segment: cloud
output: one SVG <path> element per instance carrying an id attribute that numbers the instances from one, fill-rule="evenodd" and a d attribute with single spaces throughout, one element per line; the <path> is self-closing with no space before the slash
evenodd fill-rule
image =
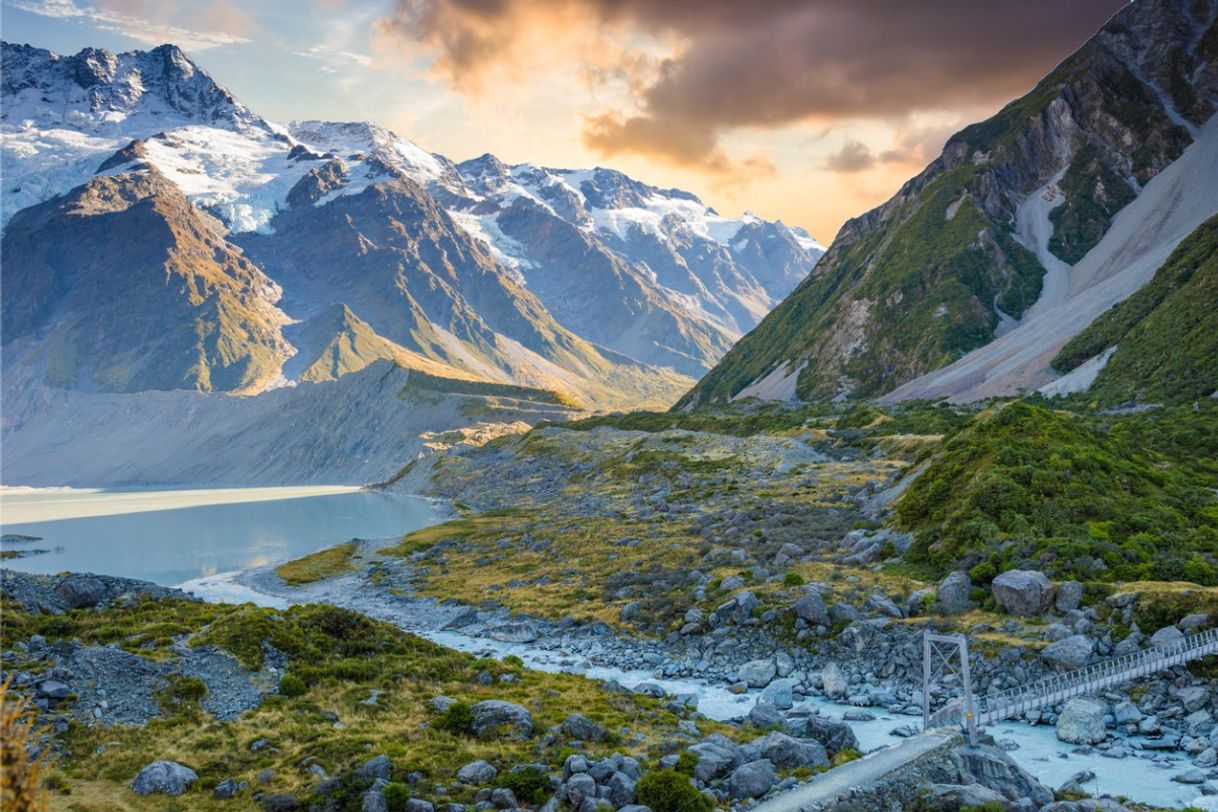
<path id="1" fill-rule="evenodd" d="M 9 0 L 10 5 L 17 9 L 50 18 L 73 19 L 93 25 L 97 29 L 124 35 L 144 44 L 153 45 L 172 42 L 190 51 L 201 51 L 217 47 L 250 42 L 248 35 L 257 29 L 252 19 L 237 6 L 228 0 L 210 3 L 206 7 L 183 14 L 177 8 L 159 0 L 102 0 L 95 6 L 73 0 Z"/>
<path id="2" fill-rule="evenodd" d="M 429 55 L 433 73 L 466 94 L 487 93 L 510 81 L 529 81 L 561 65 L 592 80 L 618 79 L 628 88 L 633 109 L 608 108 L 585 119 L 584 143 L 603 154 L 638 153 L 669 163 L 721 173 L 732 160 L 719 145 L 725 133 L 744 128 L 775 129 L 806 121 L 825 123 L 864 119 L 898 119 L 923 112 L 992 106 L 1021 94 L 1120 8 L 1126 0 L 1025 0 L 1019 3 L 979 3 L 974 0 L 771 0 L 763 4 L 736 0 L 555 0 L 398 0 L 393 13 L 379 22 L 380 30 L 397 38 L 402 47 Z M 840 166 L 859 166 L 863 159 L 857 147 L 838 155 Z M 895 146 L 888 160 L 915 154 L 919 145 Z"/>
<path id="3" fill-rule="evenodd" d="M 875 164 L 877 159 L 866 144 L 853 139 L 847 141 L 838 151 L 830 154 L 825 161 L 825 168 L 832 172 L 843 173 L 847 174 L 861 172 L 871 168 Z"/>

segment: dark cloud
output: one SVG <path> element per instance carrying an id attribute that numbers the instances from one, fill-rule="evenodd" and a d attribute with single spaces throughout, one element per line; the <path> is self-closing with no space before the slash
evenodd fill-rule
<path id="1" fill-rule="evenodd" d="M 848 140 L 837 152 L 831 153 L 825 162 L 825 168 L 834 172 L 850 174 L 864 171 L 871 168 L 876 162 L 876 158 L 867 145 L 857 140 Z"/>
<path id="2" fill-rule="evenodd" d="M 637 109 L 628 113 L 609 111 L 586 121 L 585 141 L 606 154 L 630 151 L 720 172 L 728 161 L 718 143 L 722 133 L 738 127 L 780 127 L 796 121 L 902 117 L 919 111 L 959 109 L 999 103 L 1023 93 L 1122 6 L 1125 0 L 1023 0 L 1019 2 L 985 2 L 981 0 L 802 0 L 547 0 L 400 0 L 395 15 L 383 25 L 433 50 L 437 66 L 457 87 L 472 88 L 513 56 L 516 44 L 545 28 L 556 49 L 573 28 L 581 25 L 619 43 L 634 33 L 681 40 L 676 56 L 653 67 L 646 81 L 634 81 Z M 850 166 L 862 161 L 857 149 L 838 156 Z"/>

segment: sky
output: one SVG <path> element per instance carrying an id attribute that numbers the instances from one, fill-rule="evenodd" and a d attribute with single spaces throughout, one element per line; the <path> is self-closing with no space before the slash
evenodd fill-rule
<path id="1" fill-rule="evenodd" d="M 746 211 L 806 228 L 826 244 L 845 220 L 883 202 L 938 154 L 947 136 L 1023 94 L 1118 10 L 1123 0 L 496 0 L 0 0 L 2 38 L 72 54 L 87 45 L 124 52 L 172 41 L 252 109 L 271 120 L 370 120 L 458 162 L 490 151 L 505 161 L 562 167 L 611 166 L 649 183 L 692 191 L 725 215 Z"/>

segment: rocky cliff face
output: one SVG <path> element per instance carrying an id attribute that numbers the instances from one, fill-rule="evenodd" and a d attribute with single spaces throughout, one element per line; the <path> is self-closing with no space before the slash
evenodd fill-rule
<path id="1" fill-rule="evenodd" d="M 1101 241 L 1115 216 L 1194 141 L 1218 100 L 1218 32 L 1215 28 L 1218 4 L 1156 0 L 1130 4 L 1026 95 L 990 118 L 951 137 L 942 155 L 884 205 L 846 224 L 815 271 L 682 400 L 684 406 L 758 392 L 757 382 L 768 377 L 788 384 L 769 389 L 804 398 L 877 395 L 955 360 L 1015 326 L 1023 316 L 1059 302 L 1069 269 Z"/>

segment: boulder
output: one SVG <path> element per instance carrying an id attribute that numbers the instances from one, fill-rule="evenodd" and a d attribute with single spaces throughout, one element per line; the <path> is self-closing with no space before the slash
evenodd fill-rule
<path id="1" fill-rule="evenodd" d="M 471 728 L 474 734 L 481 737 L 505 734 L 512 738 L 524 740 L 531 736 L 533 729 L 533 719 L 530 712 L 521 705 L 501 700 L 486 700 L 473 705 Z"/>
<path id="2" fill-rule="evenodd" d="M 357 771 L 358 776 L 365 781 L 372 782 L 378 779 L 388 781 L 391 779 L 392 767 L 390 760 L 386 755 L 382 754 L 370 760 L 360 767 Z"/>
<path id="3" fill-rule="evenodd" d="M 802 732 L 804 737 L 816 740 L 825 747 L 828 753 L 832 755 L 842 750 L 849 749 L 859 750 L 860 744 L 850 725 L 843 721 L 821 716 L 811 716 L 804 721 Z"/>
<path id="4" fill-rule="evenodd" d="M 198 780 L 198 775 L 191 769 L 178 763 L 166 760 L 156 760 L 142 769 L 132 783 L 131 787 L 139 795 L 161 794 L 173 796 L 179 796 Z"/>
<path id="5" fill-rule="evenodd" d="M 735 799 L 748 799 L 761 797 L 778 781 L 773 768 L 768 760 L 762 759 L 744 764 L 732 771 L 728 781 L 731 797 Z"/>
<path id="6" fill-rule="evenodd" d="M 953 760 L 958 767 L 962 784 L 977 783 L 1000 794 L 1010 801 L 1029 799 L 1038 808 L 1055 800 L 1053 792 L 1016 764 L 1010 756 L 998 747 L 989 745 L 963 745 L 954 751 Z"/>
<path id="7" fill-rule="evenodd" d="M 848 690 L 848 684 L 839 667 L 834 662 L 830 662 L 823 667 L 821 672 L 823 689 L 826 696 L 831 699 L 840 699 L 846 697 Z"/>
<path id="8" fill-rule="evenodd" d="M 968 611 L 974 607 L 971 597 L 972 583 L 966 572 L 962 571 L 954 571 L 944 578 L 936 591 L 936 599 L 940 609 L 945 614 L 956 614 Z"/>
<path id="9" fill-rule="evenodd" d="M 1041 651 L 1040 655 L 1043 660 L 1052 665 L 1067 669 L 1077 669 L 1087 664 L 1094 650 L 1094 642 L 1088 637 L 1084 635 L 1071 635 L 1048 646 Z"/>
<path id="10" fill-rule="evenodd" d="M 234 778 L 230 777 L 218 783 L 213 790 L 213 797 L 217 799 L 226 800 L 234 798 L 248 787 L 248 782 L 237 782 Z"/>
<path id="11" fill-rule="evenodd" d="M 615 808 L 619 808 L 633 802 L 635 798 L 637 780 L 622 771 L 617 771 L 606 781 L 609 791 L 609 799 Z"/>
<path id="12" fill-rule="evenodd" d="M 589 773 L 574 773 L 563 786 L 561 791 L 572 808 L 578 809 L 586 798 L 596 799 L 597 795 L 597 785 L 595 780 Z"/>
<path id="13" fill-rule="evenodd" d="M 600 742 L 606 737 L 605 729 L 584 715 L 577 713 L 571 713 L 563 722 L 561 726 L 562 731 L 568 738 L 590 742 Z"/>
<path id="14" fill-rule="evenodd" d="M 971 783 L 966 785 L 944 784 L 931 784 L 928 789 L 929 808 L 946 812 L 959 812 L 979 808 L 988 808 L 987 804 L 995 808 L 1006 808 L 1005 796 L 978 783 Z"/>
<path id="15" fill-rule="evenodd" d="M 464 765 L 456 773 L 457 780 L 464 784 L 475 786 L 480 786 L 488 784 L 494 780 L 498 773 L 497 769 L 485 760 L 475 760 Z"/>
<path id="16" fill-rule="evenodd" d="M 1098 699 L 1087 697 L 1080 697 L 1071 700 L 1067 703 L 1057 721 L 1056 734 L 1059 740 L 1074 744 L 1094 744 L 1104 741 L 1108 735 L 1104 722 L 1104 716 L 1107 710 L 1106 704 Z"/>
<path id="17" fill-rule="evenodd" d="M 56 591 L 69 607 L 74 609 L 89 608 L 95 607 L 104 600 L 107 594 L 106 584 L 100 579 L 86 574 L 74 574 L 66 577 L 56 586 Z"/>
<path id="18" fill-rule="evenodd" d="M 764 688 L 773 680 L 777 672 L 776 665 L 772 659 L 762 659 L 748 662 L 741 665 L 737 673 L 737 680 L 746 683 L 752 688 Z"/>
<path id="19" fill-rule="evenodd" d="M 998 606 L 1010 614 L 1027 617 L 1038 616 L 1044 613 L 1050 606 L 1054 597 L 1053 583 L 1042 572 L 1026 570 L 1010 570 L 999 575 L 993 580 L 991 588 L 994 599 Z"/>
<path id="20" fill-rule="evenodd" d="M 689 752 L 696 756 L 698 760 L 694 768 L 694 777 L 703 783 L 707 783 L 727 773 L 736 760 L 736 753 L 735 748 L 730 741 L 722 737 L 714 737 L 687 748 Z"/>
<path id="21" fill-rule="evenodd" d="M 1175 625 L 1164 627 L 1158 630 L 1148 639 L 1151 646 L 1158 646 L 1170 644 L 1182 639 L 1184 635 Z"/>
<path id="22" fill-rule="evenodd" d="M 364 792 L 360 808 L 360 812 L 390 812 L 388 800 L 385 795 L 382 787 L 378 786 L 374 786 Z"/>
<path id="23" fill-rule="evenodd" d="M 795 685 L 795 681 L 789 678 L 779 678 L 771 682 L 764 690 L 759 701 L 768 703 L 781 710 L 790 709 L 793 705 L 793 693 Z"/>
<path id="24" fill-rule="evenodd" d="M 808 591 L 792 606 L 795 614 L 809 624 L 815 626 L 828 626 L 832 624 L 828 609 L 821 595 L 814 591 Z"/>
<path id="25" fill-rule="evenodd" d="M 1081 604 L 1084 589 L 1082 583 L 1072 580 L 1067 580 L 1058 585 L 1055 598 L 1055 609 L 1059 612 L 1064 613 L 1078 609 Z"/>
<path id="26" fill-rule="evenodd" d="M 1177 696 L 1185 710 L 1191 713 L 1202 709 L 1213 696 L 1210 690 L 1203 686 L 1188 686 L 1177 691 Z"/>
<path id="27" fill-rule="evenodd" d="M 739 750 L 740 757 L 747 762 L 766 759 L 775 767 L 782 769 L 792 769 L 802 767 L 813 767 L 828 766 L 829 758 L 825 747 L 817 740 L 800 740 L 780 732 L 771 732 L 742 746 Z"/>
<path id="28" fill-rule="evenodd" d="M 782 726 L 786 720 L 781 710 L 769 702 L 759 699 L 755 705 L 750 710 L 747 717 L 750 723 L 756 727 L 762 729 Z"/>

